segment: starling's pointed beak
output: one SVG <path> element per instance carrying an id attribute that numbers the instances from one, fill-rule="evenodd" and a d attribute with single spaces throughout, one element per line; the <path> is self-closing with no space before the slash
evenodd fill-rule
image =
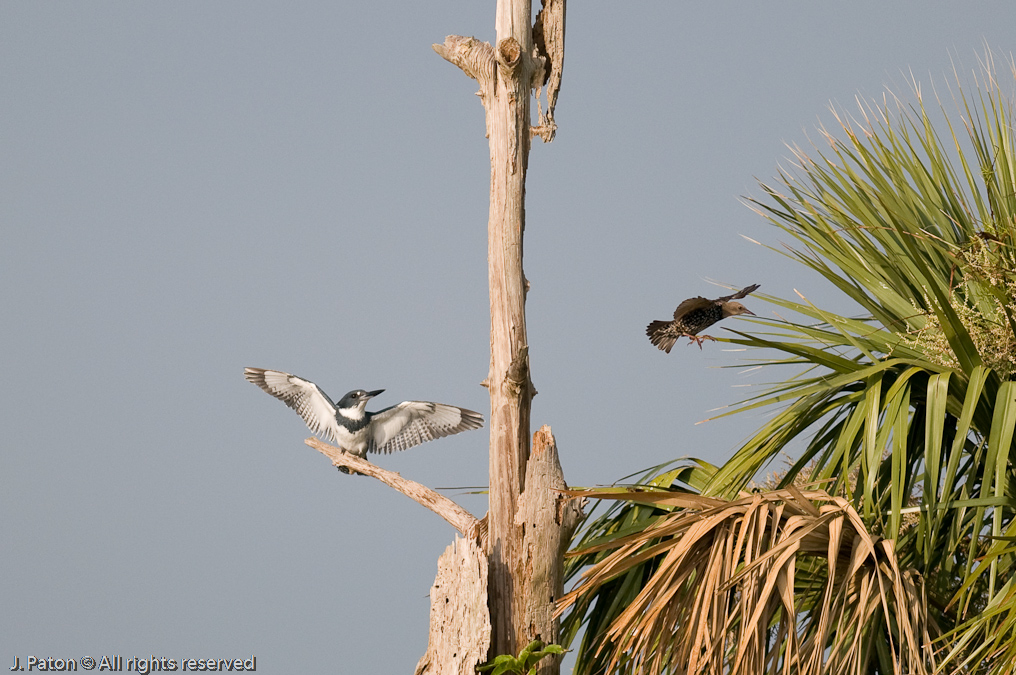
<path id="1" fill-rule="evenodd" d="M 366 393 L 367 398 L 372 398 L 384 392 L 386 390 L 382 389 L 377 390 L 371 391 Z"/>
<path id="2" fill-rule="evenodd" d="M 745 307 L 744 312 L 747 314 L 754 316 L 756 316 L 754 313 L 746 308 Z"/>

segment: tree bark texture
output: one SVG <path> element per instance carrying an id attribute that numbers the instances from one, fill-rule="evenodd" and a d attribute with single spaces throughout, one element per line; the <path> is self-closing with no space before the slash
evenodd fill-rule
<path id="1" fill-rule="evenodd" d="M 529 450 L 531 391 L 525 312 L 525 285 L 522 262 L 525 221 L 524 202 L 529 143 L 531 59 L 523 57 L 532 51 L 530 2 L 499 0 L 497 7 L 496 85 L 487 109 L 491 171 L 491 186 L 488 231 L 488 259 L 491 326 L 491 363 L 487 381 L 491 402 L 489 527 L 490 531 L 490 599 L 495 648 L 514 655 L 523 645 L 519 623 L 524 611 L 522 589 L 515 586 L 526 582 L 519 575 L 521 533 L 516 531 L 515 516 L 524 482 Z"/>
<path id="2" fill-rule="evenodd" d="M 475 665 L 484 661 L 490 644 L 491 627 L 487 607 L 487 581 L 488 573 L 487 556 L 473 540 L 456 538 L 439 559 L 437 576 L 431 590 L 430 631 L 427 651 L 416 666 L 415 675 L 475 675 Z"/>
<path id="3" fill-rule="evenodd" d="M 568 487 L 564 480 L 555 440 L 550 427 L 545 425 L 534 434 L 532 451 L 526 468 L 525 489 L 521 496 L 515 518 L 515 525 L 522 528 L 522 540 L 519 573 L 524 582 L 519 590 L 523 607 L 521 634 L 528 640 L 539 639 L 548 644 L 558 642 L 560 625 L 555 615 L 556 600 L 563 596 L 563 556 L 582 517 L 581 503 L 564 494 Z M 561 656 L 544 657 L 538 666 L 538 675 L 555 675 L 559 672 Z"/>

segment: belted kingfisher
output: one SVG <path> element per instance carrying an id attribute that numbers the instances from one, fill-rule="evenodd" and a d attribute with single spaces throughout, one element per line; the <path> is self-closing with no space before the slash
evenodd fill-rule
<path id="1" fill-rule="evenodd" d="M 406 401 L 376 412 L 365 411 L 368 400 L 382 393 L 383 389 L 368 391 L 358 389 L 349 392 L 340 399 L 337 405 L 314 383 L 286 372 L 247 367 L 244 371 L 245 378 L 296 411 L 314 434 L 333 441 L 344 451 L 364 459 L 367 452 L 386 453 L 403 450 L 434 439 L 481 427 L 484 419 L 479 413 L 454 406 L 424 401 Z"/>
<path id="2" fill-rule="evenodd" d="M 755 315 L 740 303 L 732 301 L 745 297 L 759 288 L 759 284 L 754 284 L 734 294 L 710 300 L 700 296 L 685 300 L 679 304 L 674 313 L 674 319 L 670 321 L 653 321 L 647 327 L 646 332 L 653 344 L 668 354 L 679 337 L 686 336 L 690 338 L 689 346 L 694 341 L 701 349 L 704 339 L 715 340 L 710 336 L 697 336 L 699 332 L 719 321 L 730 316 L 746 314 Z"/>

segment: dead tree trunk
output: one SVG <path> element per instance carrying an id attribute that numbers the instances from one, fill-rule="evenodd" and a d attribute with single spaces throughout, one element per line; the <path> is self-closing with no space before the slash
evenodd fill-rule
<path id="1" fill-rule="evenodd" d="M 557 641 L 557 623 L 536 618 L 560 595 L 560 565 L 556 565 L 558 579 L 545 561 L 559 559 L 562 534 L 566 543 L 575 524 L 559 502 L 560 496 L 550 489 L 565 486 L 552 437 L 548 427 L 546 445 L 553 448 L 553 462 L 541 467 L 542 477 L 532 492 L 527 491 L 527 465 L 530 459 L 530 404 L 535 392 L 530 376 L 525 306 L 528 285 L 523 272 L 523 238 L 525 227 L 525 183 L 531 136 L 538 135 L 550 142 L 556 129 L 553 117 L 563 62 L 564 32 L 564 0 L 543 0 L 543 7 L 533 27 L 530 0 L 497 0 L 495 47 L 470 37 L 451 36 L 433 49 L 478 82 L 485 111 L 491 163 L 491 184 L 488 229 L 488 252 L 491 326 L 491 357 L 489 374 L 484 382 L 490 393 L 490 482 L 488 523 L 489 603 L 492 631 L 489 655 L 515 654 L 533 639 Z M 540 111 L 540 126 L 530 127 L 530 91 L 539 89 L 547 83 L 547 112 Z M 558 672 L 557 664 L 546 664 L 540 673 Z M 556 514 L 548 521 L 531 514 Z"/>
<path id="2" fill-rule="evenodd" d="M 515 654 L 520 648 L 521 628 L 517 624 L 523 613 L 519 563 L 521 541 L 515 521 L 529 454 L 530 405 L 534 390 L 530 378 L 525 313 L 525 281 L 522 267 L 525 183 L 529 150 L 530 82 L 532 76 L 530 2 L 501 0 L 497 6 L 496 81 L 487 109 L 491 170 L 491 187 L 488 229 L 488 256 L 491 326 L 491 367 L 486 381 L 491 400 L 489 528 L 490 538 L 490 598 L 493 652 Z"/>

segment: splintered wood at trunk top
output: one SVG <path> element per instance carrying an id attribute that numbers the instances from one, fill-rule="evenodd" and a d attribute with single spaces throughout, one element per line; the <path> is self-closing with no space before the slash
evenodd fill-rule
<path id="1" fill-rule="evenodd" d="M 562 596 L 563 554 L 582 516 L 580 504 L 568 498 L 555 443 L 550 427 L 544 426 L 534 434 L 532 455 L 527 465 L 526 490 L 521 496 L 515 524 L 525 533 L 519 546 L 522 583 L 515 587 L 522 609 L 521 622 L 527 643 L 537 637 L 547 642 L 557 642 L 560 626 L 555 618 L 555 599 Z M 431 626 L 427 652 L 418 664 L 415 675 L 473 675 L 473 667 L 484 660 L 509 652 L 493 650 L 488 608 L 488 555 L 471 538 L 455 540 L 438 561 L 438 574 L 431 592 Z M 543 658 L 538 665 L 538 675 L 556 675 L 560 668 L 560 657 Z"/>

